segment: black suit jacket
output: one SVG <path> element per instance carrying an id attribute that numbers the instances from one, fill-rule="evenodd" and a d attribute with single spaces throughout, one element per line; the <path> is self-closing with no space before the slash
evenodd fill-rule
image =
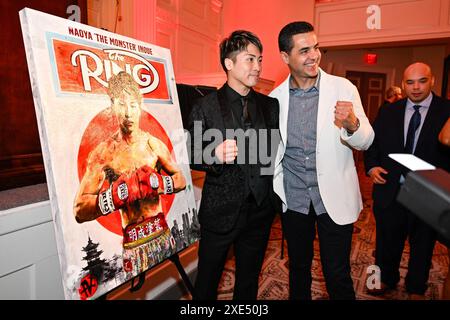
<path id="1" fill-rule="evenodd" d="M 404 118 L 407 99 L 402 99 L 394 103 L 381 107 L 379 111 L 378 115 L 373 124 L 373 128 L 375 133 L 375 138 L 372 145 L 364 154 L 364 158 L 366 173 L 373 167 L 379 166 L 385 169 L 388 173 L 386 177 L 387 182 L 383 185 L 378 184 L 374 184 L 373 193 L 374 205 L 385 208 L 391 204 L 395 199 L 400 187 L 399 180 L 404 168 L 399 164 L 387 156 L 391 153 L 404 153 Z M 450 101 L 441 98 L 433 94 L 433 98 L 419 136 L 414 154 L 425 161 L 448 171 L 450 170 L 450 149 L 439 143 L 438 136 L 440 131 L 450 115 Z"/>
<path id="2" fill-rule="evenodd" d="M 199 212 L 199 220 L 202 227 L 217 233 L 228 233 L 236 223 L 240 208 L 245 198 L 245 177 L 241 166 L 237 164 L 216 164 L 196 163 L 207 145 L 210 151 L 215 149 L 208 140 L 199 147 L 194 141 L 202 141 L 202 136 L 205 130 L 213 128 L 221 130 L 223 139 L 219 141 L 214 141 L 214 147 L 226 139 L 226 129 L 236 129 L 231 109 L 227 103 L 225 89 L 223 87 L 216 92 L 211 93 L 195 102 L 189 117 L 188 126 L 191 139 L 190 147 L 191 169 L 205 171 L 206 175 Z M 276 129 L 278 134 L 279 122 L 279 107 L 278 100 L 255 92 L 256 105 L 263 115 L 263 120 L 254 129 Z M 273 175 L 258 177 L 270 183 L 269 194 L 276 209 L 278 209 L 279 201 L 273 190 L 272 183 Z M 201 131 L 194 129 L 194 121 L 201 124 Z M 273 138 L 269 130 L 269 139 Z M 276 154 L 271 154 L 273 160 Z"/>

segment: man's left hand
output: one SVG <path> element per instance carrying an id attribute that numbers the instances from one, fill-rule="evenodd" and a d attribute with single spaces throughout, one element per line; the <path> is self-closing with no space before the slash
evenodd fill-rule
<path id="1" fill-rule="evenodd" d="M 339 125 L 344 128 L 349 132 L 354 133 L 358 128 L 358 120 L 353 111 L 353 106 L 352 102 L 346 101 L 337 101 L 335 108 L 335 122 Z"/>

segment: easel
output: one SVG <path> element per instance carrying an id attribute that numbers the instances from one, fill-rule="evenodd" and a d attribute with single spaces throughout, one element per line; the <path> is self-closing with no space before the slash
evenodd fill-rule
<path id="1" fill-rule="evenodd" d="M 176 267 L 183 281 L 185 286 L 193 298 L 195 297 L 195 290 L 189 278 L 180 261 L 178 252 L 166 258 L 171 261 Z M 129 292 L 135 292 L 142 288 L 146 277 L 146 273 L 151 269 L 144 271 L 130 280 L 130 287 Z M 105 294 L 97 298 L 97 300 L 106 300 L 107 292 Z M 184 250 L 187 248 L 183 249 Z"/>

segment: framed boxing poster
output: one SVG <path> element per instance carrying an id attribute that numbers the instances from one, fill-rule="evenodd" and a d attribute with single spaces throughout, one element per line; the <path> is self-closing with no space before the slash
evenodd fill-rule
<path id="1" fill-rule="evenodd" d="M 95 299 L 161 262 L 198 240 L 199 229 L 187 151 L 170 52 L 168 49 L 26 8 L 19 11 L 40 137 L 66 299 Z"/>

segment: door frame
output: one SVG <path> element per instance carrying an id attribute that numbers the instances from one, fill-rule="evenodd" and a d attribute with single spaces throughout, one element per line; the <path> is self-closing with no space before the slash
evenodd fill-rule
<path id="1" fill-rule="evenodd" d="M 395 83 L 396 68 L 383 67 L 374 65 L 369 66 L 365 66 L 353 64 L 346 64 L 348 65 L 344 65 L 343 70 L 344 78 L 347 71 L 369 72 L 367 73 L 381 73 L 386 74 L 386 88 L 384 88 L 384 91 L 389 87 L 393 85 L 399 85 Z"/>
<path id="2" fill-rule="evenodd" d="M 450 91 L 450 55 L 447 55 L 447 56 L 444 61 L 444 66 L 442 82 L 441 97 L 443 97 L 449 99 L 450 97 L 448 95 Z"/>

